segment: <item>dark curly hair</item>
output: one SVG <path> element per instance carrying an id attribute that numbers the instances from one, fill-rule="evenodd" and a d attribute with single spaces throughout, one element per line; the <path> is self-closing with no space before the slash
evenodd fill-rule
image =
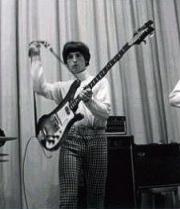
<path id="1" fill-rule="evenodd" d="M 71 42 L 67 42 L 64 46 L 62 53 L 63 59 L 65 64 L 67 64 L 67 57 L 70 52 L 77 52 L 77 51 L 81 53 L 84 57 L 86 63 L 85 63 L 87 67 L 89 65 L 90 57 L 91 57 L 88 46 L 82 42 L 69 41 Z"/>

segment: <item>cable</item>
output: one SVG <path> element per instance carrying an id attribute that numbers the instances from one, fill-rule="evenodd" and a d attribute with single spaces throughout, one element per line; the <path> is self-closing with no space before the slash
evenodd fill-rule
<path id="1" fill-rule="evenodd" d="M 46 41 L 38 40 L 34 40 L 36 41 L 32 41 L 29 43 L 29 47 L 32 43 L 33 45 L 35 43 L 43 45 L 44 47 L 49 49 L 49 50 L 58 60 L 61 64 L 63 64 L 68 71 L 79 80 L 79 79 L 76 74 L 73 74 L 66 65 L 57 54 L 56 52 L 55 54 L 55 52 L 50 44 Z"/>
<path id="2" fill-rule="evenodd" d="M 49 45 L 51 44 L 46 41 L 38 40 L 35 41 L 31 41 L 29 44 L 29 46 L 35 43 L 43 45 L 43 46 L 51 51 L 49 52 L 53 52 L 52 53 L 60 62 L 62 64 L 67 68 L 65 64 L 60 58 L 54 51 L 51 45 Z"/>
<path id="3" fill-rule="evenodd" d="M 34 139 L 36 139 L 39 143 L 42 151 L 44 155 L 47 159 L 49 159 L 53 156 L 51 155 L 47 155 L 44 149 L 43 148 L 43 147 L 37 138 L 38 137 L 33 136 L 29 138 L 27 143 L 25 147 L 25 153 L 23 159 L 22 174 L 23 189 L 24 193 L 25 203 L 27 209 L 29 209 L 29 207 L 27 197 L 26 191 L 25 180 L 25 163 L 27 152 L 27 150 L 31 140 Z"/>

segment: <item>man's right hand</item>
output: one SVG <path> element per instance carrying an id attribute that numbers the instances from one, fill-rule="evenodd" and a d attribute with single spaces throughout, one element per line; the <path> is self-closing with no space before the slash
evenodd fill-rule
<path id="1" fill-rule="evenodd" d="M 40 44 L 36 42 L 35 42 L 31 44 L 29 48 L 28 55 L 29 57 L 38 56 L 40 55 Z"/>

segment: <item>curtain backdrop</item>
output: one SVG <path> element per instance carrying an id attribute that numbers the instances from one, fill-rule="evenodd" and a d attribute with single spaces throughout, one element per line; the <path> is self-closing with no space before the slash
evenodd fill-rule
<path id="1" fill-rule="evenodd" d="M 110 85 L 112 97 L 112 108 L 111 115 L 124 115 L 127 119 L 127 134 L 134 135 L 134 140 L 136 144 L 180 142 L 180 110 L 169 106 L 168 97 L 180 76 L 180 0 L 174 0 L 0 0 L 0 88 L 0 125 L 7 136 L 16 137 L 16 140 L 8 141 L 0 149 L 0 153 L 10 154 L 1 158 L 10 160 L 6 162 L 0 162 L 0 208 L 4 209 L 25 208 L 33 209 L 46 208 L 57 208 L 59 203 L 58 166 L 58 151 L 52 152 L 44 152 L 35 137 L 35 125 L 36 121 L 34 103 L 36 98 L 37 118 L 55 108 L 54 102 L 33 94 L 32 82 L 30 72 L 30 62 L 28 56 L 28 45 L 33 40 L 44 40 L 50 43 L 56 53 L 62 58 L 61 54 L 64 43 L 71 40 L 79 40 L 84 42 L 90 47 L 91 57 L 89 69 L 95 76 L 122 47 L 125 43 L 130 41 L 135 30 L 142 26 L 148 20 L 154 20 L 155 33 L 153 37 L 146 40 L 146 44 L 135 45 L 116 63 L 107 75 Z M 49 82 L 69 79 L 73 77 L 48 49 L 41 47 L 42 59 L 45 70 L 45 74 Z"/>

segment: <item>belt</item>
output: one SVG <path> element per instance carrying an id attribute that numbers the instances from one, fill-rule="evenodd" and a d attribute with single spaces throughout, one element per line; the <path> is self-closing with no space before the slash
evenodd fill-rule
<path id="1" fill-rule="evenodd" d="M 81 127 L 72 126 L 69 132 L 69 135 L 75 134 L 80 135 L 97 135 L 104 134 L 105 132 L 105 128 L 103 127 L 93 127 L 79 126 Z"/>

